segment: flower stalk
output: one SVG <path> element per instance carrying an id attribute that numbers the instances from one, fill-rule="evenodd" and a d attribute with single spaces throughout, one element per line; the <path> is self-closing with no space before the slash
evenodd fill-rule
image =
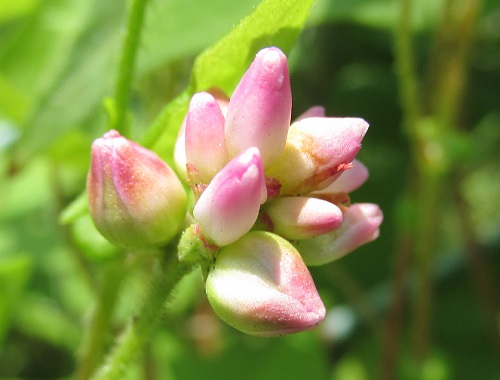
<path id="1" fill-rule="evenodd" d="M 128 19 L 126 31 L 123 42 L 122 51 L 119 67 L 113 102 L 111 111 L 108 108 L 109 116 L 109 124 L 108 129 L 114 129 L 120 132 L 123 136 L 128 137 L 130 134 L 130 126 L 127 112 L 136 60 L 144 19 L 145 12 L 148 0 L 133 0 Z"/>
<path id="2" fill-rule="evenodd" d="M 158 325 L 166 300 L 182 277 L 190 272 L 195 268 L 193 264 L 188 262 L 180 262 L 174 253 L 166 250 L 155 265 L 150 286 L 143 303 L 135 317 L 132 317 L 128 325 L 125 330 L 119 338 L 115 347 L 93 378 L 95 380 L 118 380 L 124 377 L 125 372 L 132 362 L 134 362 L 145 343 L 149 340 L 152 333 Z"/>

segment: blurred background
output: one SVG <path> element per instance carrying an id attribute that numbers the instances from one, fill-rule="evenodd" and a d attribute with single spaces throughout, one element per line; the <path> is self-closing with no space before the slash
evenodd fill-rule
<path id="1" fill-rule="evenodd" d="M 329 313 L 318 330 L 268 340 L 245 336 L 221 322 L 209 308 L 198 273 L 184 278 L 159 328 L 138 363 L 130 363 L 129 379 L 469 379 L 500 379 L 500 31 L 500 3 L 496 0 L 317 0 L 305 29 L 290 55 L 294 117 L 313 105 L 324 105 L 329 116 L 361 116 L 371 124 L 358 157 L 370 170 L 369 182 L 351 195 L 352 202 L 372 202 L 381 205 L 385 216 L 379 239 L 332 264 L 310 269 Z M 106 130 L 105 98 L 112 95 L 127 7 L 124 0 L 21 0 L 0 2 L 0 379 L 64 379 L 74 377 L 97 293 L 117 251 L 92 234 L 89 217 L 79 218 L 71 227 L 59 224 L 60 213 L 80 194 L 85 185 L 91 142 Z M 255 7 L 259 1 L 150 0 L 132 95 L 133 134 L 139 139 L 164 106 L 186 87 L 195 55 L 222 37 Z M 132 257 L 127 263 L 107 345 L 136 308 L 148 281 L 148 265 Z"/>

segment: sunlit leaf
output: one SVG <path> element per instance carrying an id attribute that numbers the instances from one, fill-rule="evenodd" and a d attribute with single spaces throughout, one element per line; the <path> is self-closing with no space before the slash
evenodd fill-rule
<path id="1" fill-rule="evenodd" d="M 264 0 L 252 13 L 238 24 L 232 31 L 213 46 L 204 51 L 196 60 L 193 69 L 190 86 L 179 97 L 175 102 L 168 106 L 164 110 L 143 140 L 143 144 L 152 148 L 165 160 L 171 162 L 175 136 L 185 113 L 191 95 L 198 91 L 203 91 L 213 87 L 217 87 L 230 94 L 258 51 L 267 46 L 278 46 L 287 54 L 303 27 L 313 3 L 313 0 Z"/>

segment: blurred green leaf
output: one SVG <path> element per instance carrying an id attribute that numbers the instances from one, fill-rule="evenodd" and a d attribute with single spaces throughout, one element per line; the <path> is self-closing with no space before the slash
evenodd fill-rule
<path id="1" fill-rule="evenodd" d="M 32 112 L 28 115 L 21 139 L 15 152 L 15 161 L 21 164 L 25 163 L 30 157 L 48 147 L 69 129 L 84 125 L 87 132 L 95 120 L 103 120 L 103 115 L 96 115 L 96 111 L 101 105 L 102 98 L 112 84 L 119 38 L 119 32 L 124 13 L 123 3 L 117 0 L 102 2 L 91 0 L 84 1 L 72 0 L 52 0 L 43 7 L 37 19 L 19 39 L 11 50 L 7 51 L 0 62 L 0 71 L 5 71 L 21 91 L 31 95 Z M 53 38 L 55 42 L 50 44 L 43 43 L 48 38 Z M 23 67 L 32 63 L 34 57 L 38 57 L 33 67 Z M 24 63 L 16 67 L 17 60 Z"/>
<path id="2" fill-rule="evenodd" d="M 77 320 L 73 320 L 69 318 L 65 311 L 58 307 L 58 305 L 50 299 L 30 294 L 21 305 L 15 324 L 22 332 L 30 336 L 40 338 L 57 346 L 62 346 L 72 351 L 78 344 L 81 340 L 82 332 Z"/>
<path id="3" fill-rule="evenodd" d="M 0 115 L 1 115 L 10 119 L 14 122 L 18 124 L 22 122 L 24 118 L 27 113 L 28 105 L 28 101 L 26 97 L 18 91 L 16 87 L 9 83 L 8 79 L 0 73 Z"/>
<path id="4" fill-rule="evenodd" d="M 43 94 L 50 90 L 71 58 L 70 52 L 76 40 L 85 26 L 93 3 L 89 1 L 67 0 L 49 0 L 44 2 L 30 18 L 26 26 L 18 36 L 0 52 L 0 70 L 20 92 L 31 99 L 34 106 Z"/>
<path id="5" fill-rule="evenodd" d="M 1 347 L 6 332 L 9 327 L 11 319 L 16 309 L 28 279 L 32 271 L 32 261 L 27 255 L 18 255 L 10 258 L 4 258 L 0 260 L 0 345 Z"/>
<path id="6" fill-rule="evenodd" d="M 14 1 L 6 1 L 0 2 L 0 24 L 10 21 L 14 19 L 22 16 L 34 10 L 39 4 L 39 0 L 18 0 Z"/>
<path id="7" fill-rule="evenodd" d="M 391 0 L 352 0 L 348 1 L 338 0 L 318 0 L 310 21 L 313 24 L 321 24 L 335 22 L 351 22 L 359 24 L 363 26 L 383 29 L 392 31 L 397 21 L 399 13 L 399 9 L 398 2 Z M 442 0 L 420 0 L 413 3 L 413 27 L 417 30 L 421 31 L 433 27 L 438 19 L 439 11 L 442 6 Z"/>
<path id="8" fill-rule="evenodd" d="M 231 0 L 173 0 L 167 1 L 153 0 L 150 5 L 142 40 L 142 50 L 139 56 L 138 72 L 142 74 L 156 68 L 164 63 L 181 59 L 192 55 L 216 41 L 226 33 L 241 19 L 250 13 L 252 9 L 261 0 L 252 0 L 236 2 Z"/>
<path id="9" fill-rule="evenodd" d="M 116 257 L 121 250 L 105 239 L 96 229 L 89 214 L 87 213 L 74 221 L 71 227 L 72 235 L 76 244 L 90 261 L 99 262 L 107 260 Z"/>
<path id="10" fill-rule="evenodd" d="M 194 379 L 203 380 L 207 379 L 230 380 L 236 379 L 243 380 L 268 380 L 283 379 L 292 380 L 315 379 L 327 379 L 325 358 L 322 353 L 319 338 L 312 332 L 307 332 L 275 339 L 262 339 L 249 336 L 233 331 L 227 331 L 231 338 L 224 341 L 223 347 L 217 347 L 217 341 L 213 347 L 205 347 L 205 352 L 199 347 L 185 344 L 177 338 L 161 330 L 157 335 L 153 348 L 155 356 L 159 359 L 158 378 L 174 378 L 180 380 L 187 380 Z"/>

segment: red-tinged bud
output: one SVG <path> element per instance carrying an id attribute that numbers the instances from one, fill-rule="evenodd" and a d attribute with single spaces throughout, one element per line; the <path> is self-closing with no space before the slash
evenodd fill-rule
<path id="1" fill-rule="evenodd" d="M 302 197 L 279 197 L 265 203 L 262 213 L 262 218 L 266 220 L 271 228 L 271 231 L 287 239 L 291 240 L 312 238 L 318 236 L 328 233 L 338 228 L 342 222 L 342 211 L 335 205 L 324 200 L 314 198 Z"/>
<path id="2" fill-rule="evenodd" d="M 324 189 L 320 190 L 314 193 L 350 193 L 358 188 L 368 179 L 369 173 L 368 169 L 360 161 L 355 159 L 352 163 L 352 167 L 342 172 L 340 176 L 332 183 Z"/>
<path id="3" fill-rule="evenodd" d="M 261 151 L 263 163 L 266 167 L 282 154 L 287 136 L 287 132 L 290 125 L 292 101 L 289 74 L 286 56 L 277 48 L 268 48 L 260 51 L 236 88 L 230 100 L 227 113 L 225 129 L 228 152 L 232 158 L 249 147 L 256 146 Z"/>
<path id="4" fill-rule="evenodd" d="M 249 334 L 261 336 L 276 336 L 300 332 L 313 328 L 324 319 L 326 311 L 310 274 L 299 253 L 288 241 L 276 235 L 265 232 L 250 232 L 234 243 L 221 249 L 218 253 L 215 263 L 206 280 L 206 290 L 208 298 L 215 312 L 226 322 L 238 330 Z"/>
<path id="5" fill-rule="evenodd" d="M 228 163 L 213 179 L 201 195 L 193 210 L 193 214 L 196 222 L 205 236 L 219 246 L 224 246 L 233 242 L 249 231 L 257 219 L 260 206 L 266 200 L 267 194 L 266 185 L 260 152 L 254 147 L 243 152 Z"/>
<path id="6" fill-rule="evenodd" d="M 363 204 L 353 204 L 345 211 L 343 223 L 340 228 L 330 233 L 311 239 L 298 240 L 295 245 L 299 250 L 307 265 L 322 265 L 338 259 L 353 251 L 355 249 L 375 239 L 379 236 L 379 227 L 383 220 L 383 215 L 381 210 L 378 205 L 365 203 Z"/>
<path id="7" fill-rule="evenodd" d="M 187 175 L 191 175 L 190 182 L 208 184 L 213 177 L 226 165 L 229 160 L 226 148 L 224 128 L 225 120 L 219 105 L 215 98 L 210 93 L 196 93 L 192 98 L 186 119 L 185 140 L 185 148 L 187 164 L 192 165 L 192 169 Z"/>
<path id="8" fill-rule="evenodd" d="M 351 163 L 361 147 L 361 142 L 368 128 L 368 124 L 364 120 L 356 118 L 335 118 L 309 117 L 292 124 L 289 130 L 285 150 L 279 160 L 270 167 L 266 174 L 277 179 L 281 185 L 281 195 L 307 194 L 313 191 L 320 190 L 326 187 L 331 183 L 345 170 L 351 167 Z"/>
<path id="9" fill-rule="evenodd" d="M 113 130 L 93 142 L 91 156 L 91 164 L 87 182 L 88 197 L 90 213 L 95 224 L 100 233 L 115 245 L 126 248 L 138 248 L 163 245 L 180 231 L 186 215 L 187 197 L 181 183 L 173 171 L 154 153 L 123 137 Z"/>

